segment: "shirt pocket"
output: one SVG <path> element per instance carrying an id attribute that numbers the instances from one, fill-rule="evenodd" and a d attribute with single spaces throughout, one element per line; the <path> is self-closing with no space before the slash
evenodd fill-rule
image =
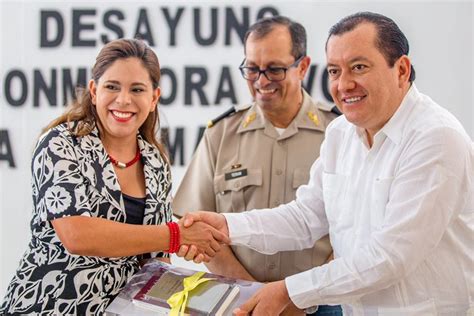
<path id="1" fill-rule="evenodd" d="M 293 173 L 293 175 L 292 188 L 295 190 L 302 185 L 308 184 L 310 175 L 309 174 L 309 169 L 305 168 L 296 168 Z"/>
<path id="2" fill-rule="evenodd" d="M 226 173 L 240 171 L 238 170 L 228 170 L 221 174 L 217 175 L 214 179 L 214 189 L 216 193 L 216 207 L 218 212 L 242 212 L 247 210 L 248 200 L 253 192 L 248 191 L 253 191 L 262 186 L 263 180 L 262 169 L 246 169 L 246 175 L 226 180 Z"/>
<path id="3" fill-rule="evenodd" d="M 347 183 L 347 177 L 343 175 L 333 174 L 323 172 L 323 180 L 322 184 L 325 209 L 327 218 L 331 228 L 331 230 L 336 227 L 340 225 L 343 221 L 344 210 L 346 209 L 345 195 L 346 191 Z"/>
<path id="4" fill-rule="evenodd" d="M 390 190 L 394 179 L 392 176 L 388 178 L 379 178 L 375 179 L 372 186 L 371 209 L 370 220 L 371 218 L 371 226 L 376 229 L 380 229 L 382 227 L 385 216 L 386 207 L 388 203 L 390 196 Z"/>

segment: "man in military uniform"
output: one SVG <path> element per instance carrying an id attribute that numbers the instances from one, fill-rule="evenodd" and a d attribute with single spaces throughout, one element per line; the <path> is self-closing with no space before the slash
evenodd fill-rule
<path id="1" fill-rule="evenodd" d="M 292 201 L 299 186 L 307 183 L 309 179 L 309 170 L 314 161 L 318 158 L 326 127 L 336 115 L 323 104 L 314 102 L 302 87 L 302 81 L 310 65 L 310 57 L 306 55 L 306 33 L 303 26 L 284 17 L 274 17 L 261 20 L 250 27 L 244 39 L 245 57 L 240 68 L 254 100 L 252 104 L 234 108 L 209 125 L 195 153 L 173 201 L 173 211 L 178 216 L 182 216 L 187 212 L 201 210 L 220 212 L 241 212 L 252 209 L 271 208 Z M 328 236 L 315 243 L 314 248 L 301 251 L 282 252 L 272 255 L 264 255 L 247 248 L 235 246 L 224 248 L 206 265 L 211 272 L 237 278 L 266 282 L 278 280 L 323 264 L 330 260 L 332 252 Z M 338 305 L 332 313 L 326 314 L 320 309 L 320 315 L 342 315 Z M 188 253 L 187 259 L 194 257 L 192 247 Z"/>

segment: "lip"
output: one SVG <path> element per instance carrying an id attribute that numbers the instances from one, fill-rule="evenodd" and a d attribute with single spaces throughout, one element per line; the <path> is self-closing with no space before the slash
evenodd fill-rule
<path id="1" fill-rule="evenodd" d="M 129 121 L 134 117 L 135 113 L 126 111 L 122 111 L 111 109 L 113 110 L 109 110 L 109 111 L 111 115 L 115 120 L 119 122 L 124 123 Z"/>
<path id="2" fill-rule="evenodd" d="M 255 88 L 256 93 L 259 99 L 266 100 L 273 98 L 276 94 L 278 90 L 277 88 L 273 87 L 267 87 L 263 88 Z"/>
<path id="3" fill-rule="evenodd" d="M 341 103 L 345 105 L 346 106 L 353 106 L 357 105 L 366 98 L 367 95 L 353 95 L 349 96 L 344 96 L 340 98 Z"/>

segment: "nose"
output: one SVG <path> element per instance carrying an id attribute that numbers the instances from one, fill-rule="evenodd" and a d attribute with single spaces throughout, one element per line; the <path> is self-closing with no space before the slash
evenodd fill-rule
<path id="1" fill-rule="evenodd" d="M 356 84 L 351 74 L 344 71 L 342 71 L 338 79 L 338 90 L 341 91 L 346 91 L 354 89 L 356 86 Z"/>
<path id="2" fill-rule="evenodd" d="M 126 89 L 122 89 L 118 95 L 115 101 L 117 104 L 122 105 L 130 105 L 131 103 L 131 94 Z"/>
<path id="3" fill-rule="evenodd" d="M 265 75 L 264 73 L 260 73 L 260 74 L 259 78 L 254 82 L 256 83 L 258 87 L 264 87 L 270 83 L 271 83 Z"/>

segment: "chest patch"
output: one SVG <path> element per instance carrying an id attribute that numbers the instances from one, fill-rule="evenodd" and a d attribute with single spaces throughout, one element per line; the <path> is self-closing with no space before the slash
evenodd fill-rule
<path id="1" fill-rule="evenodd" d="M 243 170 L 238 170 L 229 172 L 225 174 L 225 179 L 226 181 L 242 177 L 247 175 L 247 169 L 241 169 Z"/>

